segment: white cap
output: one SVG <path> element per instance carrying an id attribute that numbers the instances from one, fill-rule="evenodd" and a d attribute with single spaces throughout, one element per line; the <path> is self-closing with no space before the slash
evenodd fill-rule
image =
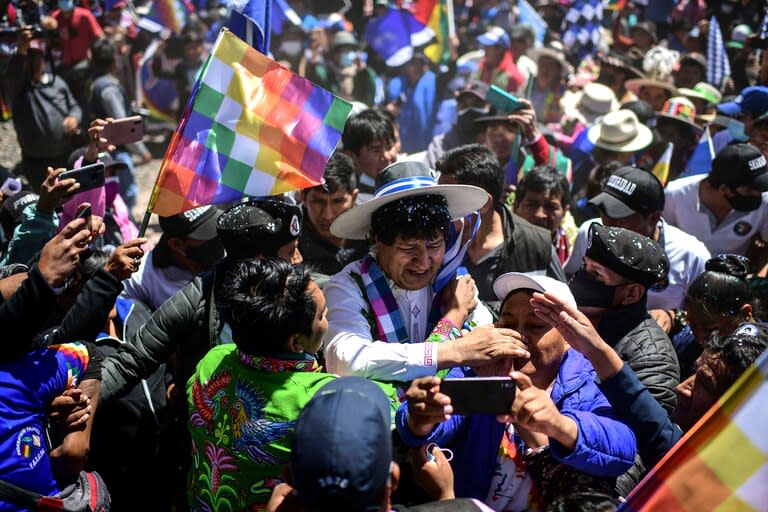
<path id="1" fill-rule="evenodd" d="M 569 304 L 576 306 L 576 302 L 574 297 L 567 284 L 561 281 L 542 275 L 531 273 L 508 272 L 496 278 L 493 284 L 493 290 L 499 300 L 503 302 L 510 293 L 516 290 L 523 289 L 531 289 L 542 293 L 546 292 L 550 292 Z"/>

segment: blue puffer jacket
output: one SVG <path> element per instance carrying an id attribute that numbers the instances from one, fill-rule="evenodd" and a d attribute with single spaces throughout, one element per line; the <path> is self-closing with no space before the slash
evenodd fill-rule
<path id="1" fill-rule="evenodd" d="M 570 453 L 555 440 L 550 440 L 551 453 L 555 459 L 596 477 L 615 477 L 625 472 L 632 466 L 636 450 L 636 439 L 629 427 L 616 420 L 610 405 L 595 383 L 595 371 L 587 359 L 574 350 L 566 350 L 551 396 L 561 413 L 574 419 L 578 426 L 578 436 L 575 447 Z M 438 424 L 428 437 L 419 438 L 412 435 L 407 428 L 407 403 L 403 403 L 397 412 L 396 421 L 398 432 L 408 446 L 415 447 L 434 442 L 453 451 L 454 457 L 451 463 L 455 478 L 456 497 L 470 497 L 484 500 L 487 496 L 492 475 L 496 464 L 504 427 L 493 415 L 462 416 L 453 414 L 450 420 Z M 471 370 L 454 369 L 447 377 L 459 377 L 471 374 Z"/>

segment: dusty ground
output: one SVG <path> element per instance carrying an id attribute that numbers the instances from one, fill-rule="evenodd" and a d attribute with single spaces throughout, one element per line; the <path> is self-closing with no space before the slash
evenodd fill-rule
<path id="1" fill-rule="evenodd" d="M 143 219 L 148 200 L 165 150 L 167 137 L 162 134 L 146 136 L 145 141 L 154 157 L 148 164 L 135 166 L 135 177 L 139 190 L 139 194 L 137 204 L 133 211 L 134 218 L 139 222 Z M 12 169 L 21 159 L 20 151 L 12 122 L 0 122 L 0 165 Z M 147 231 L 147 235 L 153 242 L 159 239 L 160 233 L 156 215 L 152 215 Z"/>

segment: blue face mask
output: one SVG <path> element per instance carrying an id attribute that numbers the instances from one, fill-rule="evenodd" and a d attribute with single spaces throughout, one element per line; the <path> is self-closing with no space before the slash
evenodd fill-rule
<path id="1" fill-rule="evenodd" d="M 347 51 L 342 54 L 340 60 L 340 67 L 348 67 L 354 65 L 355 61 L 357 57 L 357 51 Z"/>
<path id="2" fill-rule="evenodd" d="M 747 141 L 747 137 L 744 130 L 744 124 L 736 119 L 729 120 L 727 129 L 734 140 L 739 141 Z"/>
<path id="3" fill-rule="evenodd" d="M 70 11 L 74 9 L 74 0 L 58 0 L 58 7 L 63 11 Z"/>

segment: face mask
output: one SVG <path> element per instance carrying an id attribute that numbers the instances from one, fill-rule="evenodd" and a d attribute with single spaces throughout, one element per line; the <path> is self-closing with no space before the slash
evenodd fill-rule
<path id="1" fill-rule="evenodd" d="M 301 53 L 303 49 L 303 45 L 301 41 L 286 41 L 281 44 L 280 48 L 283 53 L 290 57 L 295 57 Z"/>
<path id="2" fill-rule="evenodd" d="M 745 128 L 743 123 L 734 119 L 728 120 L 728 125 L 727 129 L 732 138 L 737 141 L 746 141 L 747 137 L 745 133 Z"/>
<path id="3" fill-rule="evenodd" d="M 613 305 L 613 300 L 617 286 L 610 286 L 605 284 L 591 276 L 586 270 L 582 268 L 576 272 L 569 283 L 569 287 L 575 299 L 578 306 L 609 308 Z"/>
<path id="4" fill-rule="evenodd" d="M 733 197 L 727 197 L 728 202 L 729 202 L 734 210 L 745 212 L 748 212 L 756 210 L 762 205 L 762 195 L 754 196 L 747 196 L 736 193 Z"/>
<path id="5" fill-rule="evenodd" d="M 212 267 L 224 257 L 224 249 L 219 239 L 212 239 L 199 246 L 187 246 L 185 252 L 187 257 L 199 264 L 205 269 L 208 269 Z"/>
<path id="6" fill-rule="evenodd" d="M 353 51 L 350 51 L 343 53 L 340 59 L 340 67 L 348 67 L 354 65 L 355 61 L 357 57 L 357 52 Z"/>
<path id="7" fill-rule="evenodd" d="M 70 11 L 74 9 L 74 0 L 59 0 L 58 3 L 58 7 L 63 11 Z"/>

